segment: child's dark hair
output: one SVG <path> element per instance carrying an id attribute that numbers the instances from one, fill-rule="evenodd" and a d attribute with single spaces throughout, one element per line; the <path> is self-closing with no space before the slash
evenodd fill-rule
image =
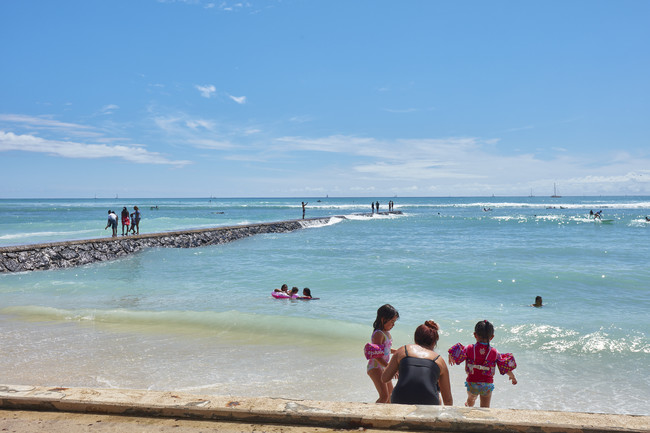
<path id="1" fill-rule="evenodd" d="M 399 318 L 399 313 L 394 307 L 389 304 L 382 305 L 377 311 L 377 316 L 375 321 L 373 325 L 374 330 L 381 330 L 383 331 L 385 323 L 395 318 Z"/>
<path id="2" fill-rule="evenodd" d="M 309 288 L 304 288 L 303 291 L 303 295 L 307 296 L 311 296 L 311 292 Z"/>
<path id="3" fill-rule="evenodd" d="M 483 342 L 489 342 L 494 335 L 494 327 L 488 320 L 483 320 L 478 322 L 475 326 L 475 331 L 477 338 Z"/>

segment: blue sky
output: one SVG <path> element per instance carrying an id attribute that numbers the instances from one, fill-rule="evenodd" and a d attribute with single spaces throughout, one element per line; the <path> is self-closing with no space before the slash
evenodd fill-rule
<path id="1" fill-rule="evenodd" d="M 550 195 L 556 182 L 561 195 L 650 195 L 650 1 L 323 1 L 299 0 L 234 2 L 197 0 L 63 1 L 4 0 L 0 2 L 0 197 L 207 197 L 442 196 Z"/>

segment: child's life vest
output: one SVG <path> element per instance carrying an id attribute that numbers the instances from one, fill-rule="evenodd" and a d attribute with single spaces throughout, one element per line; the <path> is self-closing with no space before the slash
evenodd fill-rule
<path id="1" fill-rule="evenodd" d="M 486 344 L 471 344 L 465 347 L 458 343 L 449 349 L 449 353 L 451 358 L 452 363 L 459 364 L 464 360 L 466 363 L 465 368 L 468 375 L 467 382 L 477 382 L 492 383 L 496 370 L 498 366 L 500 374 L 504 374 L 516 368 L 516 362 L 512 353 L 499 354 L 497 349 Z"/>

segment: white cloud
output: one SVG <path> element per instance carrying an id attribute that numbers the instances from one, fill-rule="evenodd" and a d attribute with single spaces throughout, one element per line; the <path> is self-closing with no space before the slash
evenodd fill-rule
<path id="1" fill-rule="evenodd" d="M 242 96 L 238 97 L 230 95 L 228 95 L 232 100 L 241 105 L 242 105 L 246 103 L 246 96 Z"/>
<path id="2" fill-rule="evenodd" d="M 324 152 L 334 154 L 337 161 L 336 167 L 340 168 L 337 185 L 354 185 L 364 188 L 375 185 L 379 190 L 390 190 L 400 194 L 409 194 L 409 188 L 417 186 L 419 190 L 437 194 L 482 195 L 490 194 L 527 195 L 532 187 L 536 194 L 552 193 L 553 182 L 557 181 L 565 195 L 624 194 L 650 194 L 650 160 L 644 155 L 631 155 L 624 152 L 577 154 L 571 154 L 567 151 L 549 159 L 541 159 L 530 153 L 519 153 L 504 155 L 496 149 L 499 139 L 481 139 L 473 137 L 454 137 L 438 139 L 381 139 L 340 135 L 326 137 L 279 137 L 272 143 L 273 157 L 278 159 L 283 155 L 310 160 L 320 159 L 296 152 Z"/>
<path id="3" fill-rule="evenodd" d="M 14 124 L 21 124 L 36 129 L 54 129 L 59 130 L 64 129 L 69 131 L 78 130 L 89 130 L 93 128 L 91 127 L 79 124 L 58 121 L 48 117 L 40 116 L 32 116 L 16 114 L 0 114 L 0 122 L 4 122 Z"/>
<path id="4" fill-rule="evenodd" d="M 214 149 L 220 149 L 220 150 L 233 148 L 234 147 L 230 142 L 204 138 L 192 138 L 187 141 L 192 144 L 199 148 Z"/>
<path id="5" fill-rule="evenodd" d="M 111 114 L 118 109 L 119 109 L 119 106 L 114 104 L 108 104 L 101 108 L 101 113 L 106 115 Z"/>
<path id="6" fill-rule="evenodd" d="M 187 126 L 192 129 L 200 129 L 200 128 L 208 130 L 212 130 L 214 127 L 214 122 L 202 119 L 190 119 L 185 122 L 186 126 Z"/>
<path id="7" fill-rule="evenodd" d="M 200 93 L 202 97 L 207 98 L 211 98 L 214 94 L 216 91 L 216 87 L 213 85 L 207 85 L 203 86 L 199 85 L 194 86 Z"/>
<path id="8" fill-rule="evenodd" d="M 138 145 L 117 145 L 111 146 L 103 144 L 91 144 L 68 141 L 49 140 L 29 134 L 19 135 L 10 132 L 0 131 L 0 152 L 7 151 L 18 151 L 44 153 L 67 158 L 85 158 L 89 159 L 106 158 L 120 158 L 130 162 L 142 164 L 163 164 L 180 166 L 187 165 L 191 161 L 170 160 L 156 152 L 150 152 Z"/>

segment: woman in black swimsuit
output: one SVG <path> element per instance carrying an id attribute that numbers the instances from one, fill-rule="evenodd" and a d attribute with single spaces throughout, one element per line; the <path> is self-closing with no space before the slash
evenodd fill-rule
<path id="1" fill-rule="evenodd" d="M 448 369 L 444 360 L 440 355 L 433 351 L 439 338 L 438 331 L 439 327 L 434 321 L 430 320 L 416 328 L 414 339 L 415 343 L 400 347 L 393 355 L 382 375 L 382 381 L 389 382 L 399 370 L 399 378 L 391 396 L 391 403 L 406 404 L 440 405 L 440 394 L 445 405 L 453 405 Z"/>

